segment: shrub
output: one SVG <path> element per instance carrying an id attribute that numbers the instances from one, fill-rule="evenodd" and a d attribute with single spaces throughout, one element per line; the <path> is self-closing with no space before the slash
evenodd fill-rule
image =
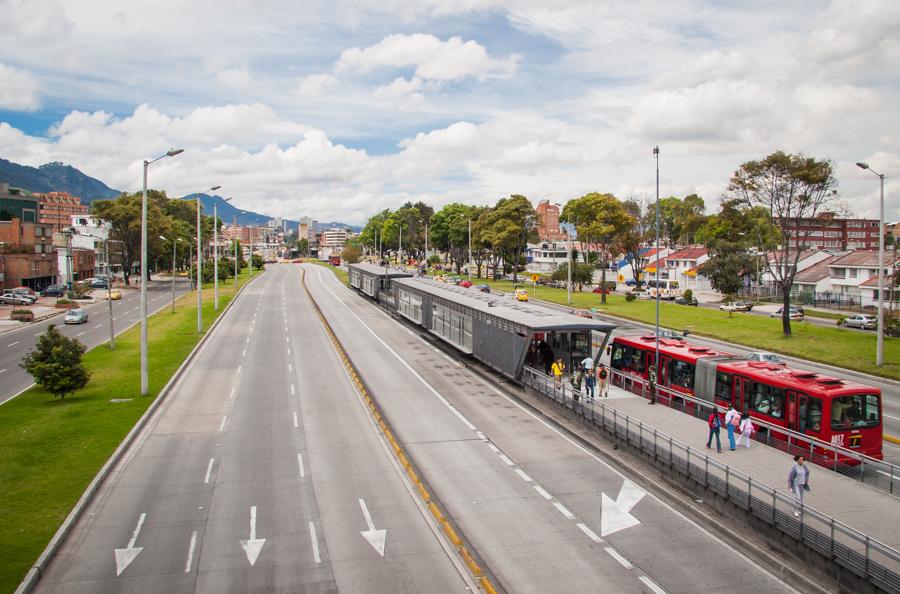
<path id="1" fill-rule="evenodd" d="M 842 316 L 836 320 L 836 325 L 840 327 L 841 326 L 843 326 L 844 322 L 847 318 L 846 316 Z"/>
<path id="2" fill-rule="evenodd" d="M 16 308 L 11 311 L 11 315 L 16 315 L 20 314 L 24 315 L 33 314 L 32 310 L 28 309 L 24 309 Z"/>
<path id="3" fill-rule="evenodd" d="M 683 294 L 683 298 L 688 302 L 690 302 L 693 298 L 693 294 L 692 289 L 686 289 Z"/>
<path id="4" fill-rule="evenodd" d="M 66 298 L 59 298 L 56 303 L 60 305 L 67 305 L 72 304 L 75 302 L 71 300 Z"/>
<path id="5" fill-rule="evenodd" d="M 631 302 L 637 299 L 633 291 L 628 291 L 625 296 L 626 303 L 627 302 Z"/>

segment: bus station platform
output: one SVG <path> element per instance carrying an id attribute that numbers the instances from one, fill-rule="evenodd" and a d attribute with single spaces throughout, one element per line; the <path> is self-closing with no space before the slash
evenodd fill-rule
<path id="1" fill-rule="evenodd" d="M 587 423 L 650 460 L 663 475 L 677 475 L 696 487 L 730 502 L 747 513 L 748 520 L 777 532 L 782 540 L 793 540 L 820 553 L 823 565 L 836 564 L 883 591 L 900 592 L 900 489 L 891 493 L 825 467 L 810 463 L 810 491 L 805 494 L 801 516 L 794 515 L 797 506 L 788 488 L 788 475 L 794 462 L 793 456 L 777 448 L 754 440 L 748 449 L 743 444 L 730 451 L 726 428 L 721 428 L 722 453 L 717 452 L 714 439 L 709 450 L 706 446 L 709 429 L 707 421 L 660 403 L 652 406 L 647 398 L 609 383 L 607 397 L 597 397 L 590 403 L 581 395 L 576 399 L 568 380 L 561 386 L 540 371 L 526 367 L 522 380 L 525 385 L 568 409 Z"/>

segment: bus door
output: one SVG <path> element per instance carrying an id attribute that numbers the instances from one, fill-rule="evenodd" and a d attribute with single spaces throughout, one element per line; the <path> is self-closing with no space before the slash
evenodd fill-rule
<path id="1" fill-rule="evenodd" d="M 661 354 L 660 359 L 660 367 L 659 372 L 658 385 L 663 386 L 670 386 L 671 382 L 668 373 L 669 369 L 669 365 L 671 358 L 665 355 Z"/>
<path id="2" fill-rule="evenodd" d="M 787 391 L 787 405 L 786 418 L 788 428 L 797 432 L 801 431 L 800 424 L 801 417 L 800 410 L 805 411 L 807 406 L 807 397 L 804 395 L 799 395 L 793 391 Z"/>
<path id="3" fill-rule="evenodd" d="M 743 413 L 749 410 L 750 402 L 750 381 L 746 378 L 735 375 L 734 378 L 734 384 L 732 396 L 732 403 L 735 409 Z"/>

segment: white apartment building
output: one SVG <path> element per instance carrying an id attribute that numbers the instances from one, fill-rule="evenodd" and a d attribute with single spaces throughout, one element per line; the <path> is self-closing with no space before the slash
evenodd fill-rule
<path id="1" fill-rule="evenodd" d="M 332 228 L 323 232 L 324 238 L 324 243 L 325 247 L 338 248 L 342 248 L 347 242 L 350 236 L 346 229 L 336 228 Z"/>

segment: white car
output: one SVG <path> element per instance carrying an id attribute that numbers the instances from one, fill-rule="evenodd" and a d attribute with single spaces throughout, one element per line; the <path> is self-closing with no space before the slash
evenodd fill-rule
<path id="1" fill-rule="evenodd" d="M 781 357 L 776 354 L 768 352 L 750 352 L 745 355 L 745 359 L 752 361 L 770 363 L 778 365 L 788 365 Z"/>
<path id="2" fill-rule="evenodd" d="M 803 311 L 798 309 L 794 307 L 790 307 L 789 314 L 789 318 L 792 320 L 803 320 L 804 316 Z M 772 318 L 781 318 L 784 308 L 780 307 L 777 311 L 769 315 Z"/>
<path id="3" fill-rule="evenodd" d="M 841 321 L 840 326 L 845 327 L 852 327 L 862 329 L 876 329 L 878 322 L 877 317 L 863 314 L 855 314 L 857 315 L 850 316 Z"/>

